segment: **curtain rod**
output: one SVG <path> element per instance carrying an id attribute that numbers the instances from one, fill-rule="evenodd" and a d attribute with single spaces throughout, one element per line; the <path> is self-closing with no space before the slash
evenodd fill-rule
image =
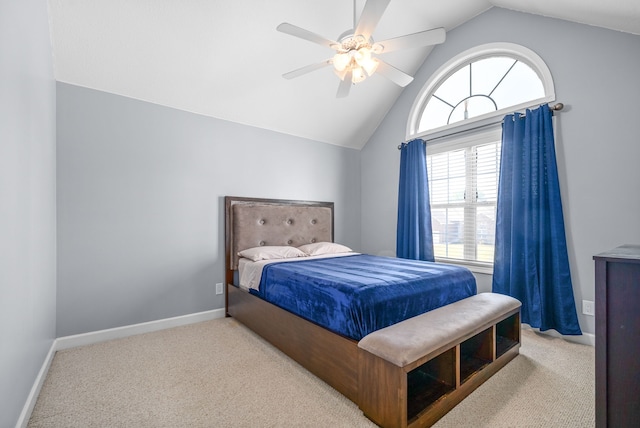
<path id="1" fill-rule="evenodd" d="M 499 118 L 501 119 L 494 122 L 487 123 L 474 128 L 456 131 L 443 135 L 429 139 L 429 141 L 437 140 L 439 139 L 448 137 L 462 133 L 473 131 L 484 128 L 490 126 L 496 125 L 498 123 L 502 122 L 503 118 Z M 554 111 L 559 111 L 563 109 L 565 104 L 561 103 L 557 103 L 553 105 L 549 105 L 549 109 L 553 112 Z M 401 150 L 403 146 L 409 142 L 403 142 L 398 145 L 398 150 Z"/>

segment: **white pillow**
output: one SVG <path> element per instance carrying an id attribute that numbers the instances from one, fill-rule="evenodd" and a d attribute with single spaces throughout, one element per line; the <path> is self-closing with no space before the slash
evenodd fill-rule
<path id="1" fill-rule="evenodd" d="M 308 255 L 301 250 L 290 246 L 261 246 L 257 247 L 251 248 L 238 252 L 238 256 L 247 258 L 253 261 L 265 260 L 280 259 L 300 257 L 304 257 Z"/>
<path id="2" fill-rule="evenodd" d="M 333 254 L 351 252 L 353 251 L 350 248 L 340 244 L 328 242 L 318 242 L 316 243 L 306 244 L 297 248 L 305 253 L 310 256 L 329 254 Z"/>

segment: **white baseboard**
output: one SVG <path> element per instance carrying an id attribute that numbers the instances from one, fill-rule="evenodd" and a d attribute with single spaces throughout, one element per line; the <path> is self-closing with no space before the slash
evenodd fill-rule
<path id="1" fill-rule="evenodd" d="M 46 378 L 47 373 L 55 355 L 55 349 L 56 341 L 54 340 L 42 366 L 37 376 L 29 394 L 26 402 L 16 424 L 16 428 L 26 428 L 28 424 L 31 414 L 35 406 L 38 396 Z"/>
<path id="2" fill-rule="evenodd" d="M 561 338 L 567 341 L 591 346 L 595 346 L 595 335 L 591 333 L 584 333 L 581 335 L 563 335 L 554 330 L 541 331 L 537 328 L 533 328 L 528 325 L 523 323 L 522 328 L 534 331 L 541 334 L 545 334 L 550 336 L 555 337 Z"/>
<path id="3" fill-rule="evenodd" d="M 54 340 L 29 394 L 20 416 L 16 424 L 16 428 L 26 428 L 49 369 L 56 351 L 97 343 L 109 340 L 123 338 L 139 334 L 147 333 L 225 317 L 225 308 L 214 310 L 137 324 L 75 335 L 61 337 Z"/>
<path id="4" fill-rule="evenodd" d="M 92 332 L 81 334 L 62 337 L 56 339 L 56 351 L 80 346 L 84 346 L 109 340 L 123 338 L 139 334 L 152 332 L 161 330 L 224 317 L 225 313 L 223 308 L 214 310 L 159 320 L 143 323 Z"/>

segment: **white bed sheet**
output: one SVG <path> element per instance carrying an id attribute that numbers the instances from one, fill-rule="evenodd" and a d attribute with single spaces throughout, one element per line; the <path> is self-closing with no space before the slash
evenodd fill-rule
<path id="1" fill-rule="evenodd" d="M 359 254 L 354 252 L 348 252 L 346 253 L 326 254 L 314 256 L 290 258 L 286 259 L 263 260 L 255 261 L 245 258 L 240 258 L 238 266 L 239 274 L 239 287 L 244 290 L 247 291 L 251 289 L 258 290 L 262 274 L 263 267 L 271 263 L 292 262 L 316 259 L 347 256 Z"/>

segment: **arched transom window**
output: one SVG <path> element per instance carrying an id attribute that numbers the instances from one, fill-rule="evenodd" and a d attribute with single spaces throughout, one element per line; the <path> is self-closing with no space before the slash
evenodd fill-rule
<path id="1" fill-rule="evenodd" d="M 407 139 L 412 138 L 465 123 L 471 123 L 496 116 L 502 116 L 512 111 L 555 100 L 551 75 L 543 61 L 533 51 L 518 45 L 503 43 L 495 43 L 474 48 L 459 55 L 448 62 L 431 77 L 416 100 L 410 116 Z"/>

